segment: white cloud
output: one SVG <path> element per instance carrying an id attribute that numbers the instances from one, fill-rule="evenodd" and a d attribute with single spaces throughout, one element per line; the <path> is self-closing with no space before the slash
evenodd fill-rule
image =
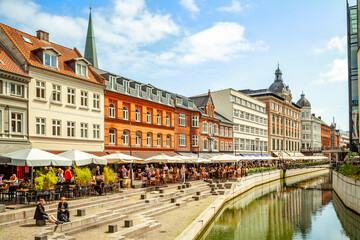
<path id="1" fill-rule="evenodd" d="M 258 41 L 253 43 L 246 40 L 244 36 L 245 28 L 237 23 L 231 22 L 220 22 L 213 24 L 215 25 L 209 28 L 183 39 L 177 48 L 173 50 L 173 54 L 169 54 L 166 56 L 175 58 L 175 62 L 183 64 L 199 64 L 208 61 L 228 61 L 228 60 L 240 57 L 242 53 L 252 51 L 263 50 L 267 51 L 268 47 L 263 41 Z"/>
<path id="2" fill-rule="evenodd" d="M 199 9 L 195 3 L 194 0 L 181 0 L 180 4 L 186 9 L 192 12 L 198 12 L 199 10 Z"/>
<path id="3" fill-rule="evenodd" d="M 231 5 L 229 6 L 224 6 L 217 9 L 218 11 L 231 12 L 241 12 L 243 10 L 239 2 L 235 0 L 232 0 Z"/>
<path id="4" fill-rule="evenodd" d="M 337 36 L 332 38 L 327 42 L 323 44 L 325 46 L 320 47 L 316 47 L 311 50 L 312 53 L 315 54 L 319 54 L 329 50 L 336 50 L 341 53 L 345 53 L 346 46 L 347 42 L 347 38 L 346 35 L 342 37 L 341 38 Z"/>
<path id="5" fill-rule="evenodd" d="M 343 58 L 345 59 L 335 59 L 329 66 L 329 70 L 325 72 L 321 72 L 319 75 L 319 79 L 315 82 L 316 84 L 320 84 L 336 82 L 345 82 L 347 79 L 348 74 L 347 69 L 347 58 Z"/>

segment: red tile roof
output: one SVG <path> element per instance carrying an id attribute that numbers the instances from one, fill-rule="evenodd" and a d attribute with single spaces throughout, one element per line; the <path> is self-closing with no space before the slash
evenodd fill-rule
<path id="1" fill-rule="evenodd" d="M 21 75 L 29 77 L 27 73 L 23 71 L 23 70 L 19 65 L 4 48 L 0 44 L 0 70 L 3 70 L 15 73 Z"/>
<path id="2" fill-rule="evenodd" d="M 73 72 L 66 62 L 75 58 L 83 57 L 79 51 L 76 48 L 72 49 L 50 42 L 41 41 L 36 37 L 32 35 L 28 34 L 16 29 L 0 23 L 0 27 L 2 28 L 19 50 L 30 65 L 46 69 L 50 71 L 57 72 L 81 79 L 93 82 L 98 83 L 104 84 L 104 78 L 98 74 L 89 66 L 88 78 L 79 76 Z M 33 51 L 42 47 L 53 47 L 62 54 L 58 58 L 58 69 L 44 66 L 38 58 Z M 23 38 L 23 36 L 29 38 L 32 44 L 26 42 Z"/>

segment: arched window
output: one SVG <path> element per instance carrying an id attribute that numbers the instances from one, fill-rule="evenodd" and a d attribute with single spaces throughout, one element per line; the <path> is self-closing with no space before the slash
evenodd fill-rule
<path id="1" fill-rule="evenodd" d="M 124 120 L 128 120 L 128 109 L 125 105 L 123 108 L 123 118 Z"/>
<path id="2" fill-rule="evenodd" d="M 168 114 L 166 117 L 166 126 L 170 126 L 170 117 Z"/>
<path id="3" fill-rule="evenodd" d="M 203 150 L 208 150 L 208 141 L 209 140 L 205 139 L 203 141 Z"/>
<path id="4" fill-rule="evenodd" d="M 208 123 L 204 121 L 203 124 L 203 132 L 207 133 L 208 131 Z"/>
<path id="5" fill-rule="evenodd" d="M 116 130 L 114 129 L 110 129 L 109 132 L 109 144 L 116 144 Z"/>
<path id="6" fill-rule="evenodd" d="M 157 125 L 161 125 L 161 115 L 159 112 L 157 115 Z"/>
<path id="7" fill-rule="evenodd" d="M 214 140 L 213 145 L 213 150 L 218 151 L 218 141 L 216 140 Z"/>
<path id="8" fill-rule="evenodd" d="M 167 135 L 166 140 L 166 145 L 167 147 L 171 147 L 171 136 L 169 135 Z"/>
<path id="9" fill-rule="evenodd" d="M 147 123 L 151 124 L 151 113 L 149 110 L 147 113 Z"/>
<path id="10" fill-rule="evenodd" d="M 157 146 L 160 147 L 162 146 L 162 135 L 161 134 L 157 134 Z"/>
<path id="11" fill-rule="evenodd" d="M 122 138 L 123 140 L 123 145 L 129 145 L 129 131 L 125 130 L 124 129 Z"/>
<path id="12" fill-rule="evenodd" d="M 147 146 L 150 147 L 152 146 L 152 134 L 151 133 L 147 133 Z"/>
<path id="13" fill-rule="evenodd" d="M 135 114 L 136 119 L 135 117 L 136 122 L 140 122 L 141 120 L 140 121 L 141 117 L 141 114 L 139 109 L 136 109 Z"/>
<path id="14" fill-rule="evenodd" d="M 141 133 L 140 132 L 136 132 L 136 137 L 135 141 L 136 139 L 135 144 L 139 146 L 141 145 Z"/>
<path id="15" fill-rule="evenodd" d="M 115 106 L 112 102 L 109 106 L 109 115 L 111 118 L 115 118 Z"/>

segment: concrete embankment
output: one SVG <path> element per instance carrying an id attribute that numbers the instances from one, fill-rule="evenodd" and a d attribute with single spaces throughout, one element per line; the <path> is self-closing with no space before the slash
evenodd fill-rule
<path id="1" fill-rule="evenodd" d="M 335 171 L 333 171 L 332 175 L 333 179 L 332 182 L 332 186 L 335 191 L 345 206 L 354 211 L 360 214 L 360 180 L 356 180 L 352 178 L 347 177 Z"/>
<path id="2" fill-rule="evenodd" d="M 232 189 L 230 193 L 226 195 L 220 196 L 203 212 L 175 239 L 179 240 L 189 240 L 196 239 L 200 236 L 207 226 L 217 214 L 226 203 L 236 197 L 258 186 L 277 180 L 281 179 L 281 172 L 282 171 L 278 170 L 250 175 L 246 177 L 240 178 L 236 181 L 235 185 Z M 328 169 L 316 168 L 307 168 L 303 169 L 295 169 L 287 170 L 285 176 L 298 176 L 302 174 L 316 173 L 321 171 L 325 173 L 329 171 Z"/>

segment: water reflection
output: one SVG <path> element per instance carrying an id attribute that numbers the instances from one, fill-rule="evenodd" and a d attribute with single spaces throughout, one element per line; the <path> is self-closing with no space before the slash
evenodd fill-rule
<path id="1" fill-rule="evenodd" d="M 359 232 L 350 234 L 345 231 L 342 226 L 347 223 L 340 222 L 335 212 L 332 200 L 332 193 L 329 183 L 331 183 L 330 174 L 289 185 L 289 181 L 285 183 L 276 182 L 259 187 L 236 199 L 225 207 L 215 219 L 208 229 L 200 239 L 208 240 L 257 239 L 328 239 L 357 239 Z M 355 229 L 359 227 L 359 222 L 353 224 Z M 336 206 L 342 202 L 335 202 Z"/>

